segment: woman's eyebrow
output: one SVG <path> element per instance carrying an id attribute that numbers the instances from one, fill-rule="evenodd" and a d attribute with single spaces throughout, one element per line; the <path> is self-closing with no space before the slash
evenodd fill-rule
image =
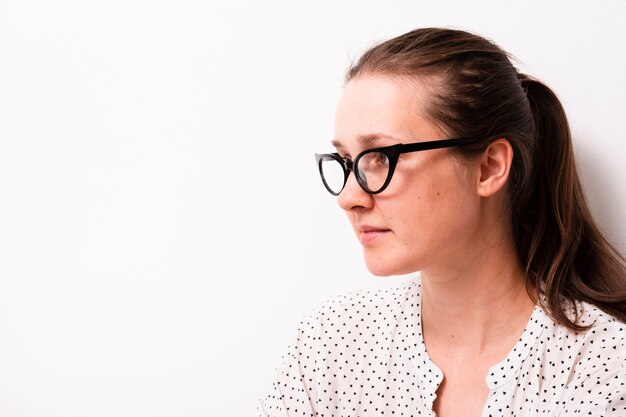
<path id="1" fill-rule="evenodd" d="M 340 150 L 344 149 L 344 147 L 342 143 L 338 140 L 337 139 L 333 139 L 331 142 L 331 144 L 336 150 Z"/>
<path id="2" fill-rule="evenodd" d="M 389 134 L 376 133 L 372 134 L 362 135 L 357 137 L 357 141 L 363 145 L 370 145 L 380 140 L 385 139 L 392 139 L 398 141 L 399 144 L 403 141 Z M 332 139 L 331 144 L 336 148 L 344 148 L 343 144 L 337 139 Z"/>

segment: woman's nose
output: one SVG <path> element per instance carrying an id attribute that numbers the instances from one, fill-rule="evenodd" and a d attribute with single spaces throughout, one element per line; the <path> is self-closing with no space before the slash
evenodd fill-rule
<path id="1" fill-rule="evenodd" d="M 343 189 L 339 195 L 337 201 L 340 207 L 344 210 L 348 211 L 360 208 L 366 208 L 371 207 L 373 199 L 372 195 L 368 193 L 359 185 L 353 172 L 350 172 L 346 183 Z"/>

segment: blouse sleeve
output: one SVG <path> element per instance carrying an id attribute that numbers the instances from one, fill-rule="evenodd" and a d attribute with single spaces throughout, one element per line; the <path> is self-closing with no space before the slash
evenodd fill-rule
<path id="1" fill-rule="evenodd" d="M 295 338 L 282 356 L 280 365 L 276 369 L 275 376 L 270 392 L 256 403 L 259 417 L 315 417 L 315 399 L 318 380 L 316 369 L 320 325 L 315 311 L 309 315 L 305 316 L 301 322 Z"/>

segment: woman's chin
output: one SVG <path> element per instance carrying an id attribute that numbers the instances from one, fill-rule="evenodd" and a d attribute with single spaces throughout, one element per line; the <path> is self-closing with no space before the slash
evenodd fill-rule
<path id="1" fill-rule="evenodd" d="M 391 259 L 384 259 L 371 257 L 366 254 L 365 259 L 366 266 L 371 274 L 382 277 L 389 276 L 404 275 L 416 272 L 417 269 L 408 265 L 403 264 L 399 262 L 395 262 Z"/>

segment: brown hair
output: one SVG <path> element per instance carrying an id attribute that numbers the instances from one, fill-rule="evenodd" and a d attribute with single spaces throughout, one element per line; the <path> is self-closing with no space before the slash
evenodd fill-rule
<path id="1" fill-rule="evenodd" d="M 621 320 L 626 322 L 626 269 L 624 256 L 603 236 L 591 216 L 576 169 L 569 126 L 563 107 L 552 90 L 539 81 L 518 72 L 512 64 L 507 53 L 491 41 L 465 31 L 424 27 L 379 44 L 368 50 L 348 72 L 347 80 L 366 74 L 376 74 L 427 79 L 432 98 L 427 105 L 427 113 L 436 124 L 452 137 L 483 138 L 479 143 L 458 148 L 463 155 L 470 156 L 482 153 L 492 140 L 505 137 L 515 150 L 509 180 L 511 219 L 517 255 L 526 272 L 526 285 L 529 293 L 534 299 L 534 289 L 541 289 L 546 298 L 537 300 L 555 321 L 574 330 L 587 329 L 566 314 L 563 300 L 589 302 Z"/>

